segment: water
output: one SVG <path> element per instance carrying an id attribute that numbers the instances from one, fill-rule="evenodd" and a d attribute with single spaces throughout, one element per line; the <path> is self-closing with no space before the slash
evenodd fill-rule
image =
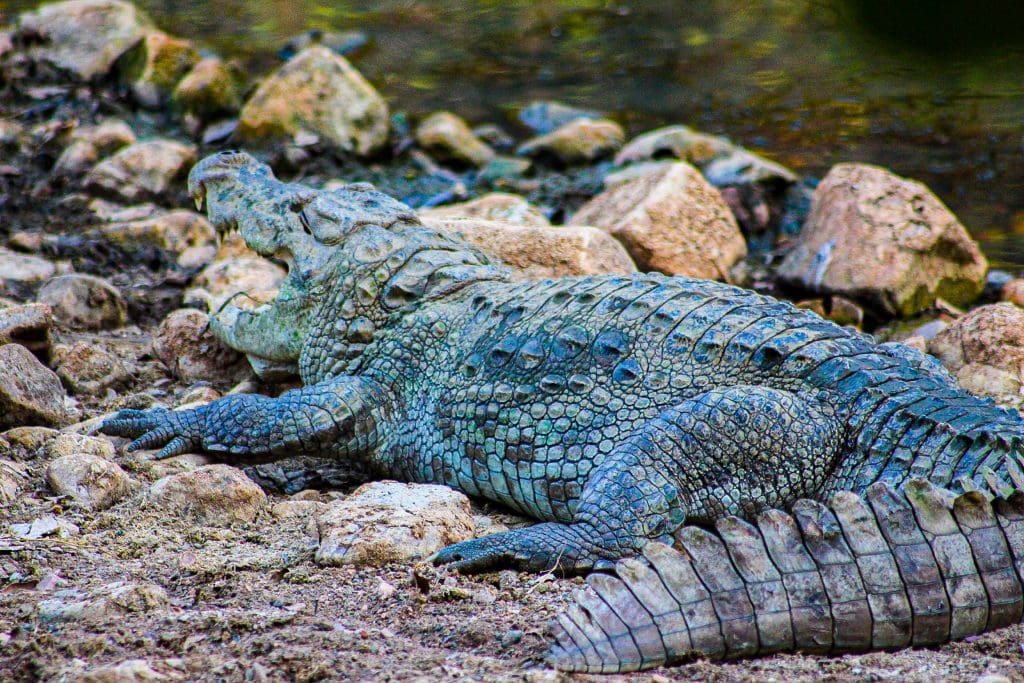
<path id="1" fill-rule="evenodd" d="M 928 183 L 981 242 L 994 265 L 1024 270 L 1024 21 L 1015 0 L 928 2 L 865 0 L 676 0 L 672 2 L 583 0 L 527 2 L 522 0 L 349 1 L 271 0 L 140 1 L 162 28 L 242 61 L 257 75 L 274 68 L 277 49 L 290 37 L 309 28 L 364 32 L 370 41 L 350 59 L 384 93 L 393 107 L 417 114 L 448 108 L 475 122 L 494 121 L 514 129 L 514 111 L 534 99 L 556 99 L 610 113 L 634 134 L 660 125 L 686 123 L 703 130 L 723 134 L 799 171 L 819 176 L 840 160 L 876 163 Z M 35 4 L 16 0 L 5 4 L 10 14 Z"/>

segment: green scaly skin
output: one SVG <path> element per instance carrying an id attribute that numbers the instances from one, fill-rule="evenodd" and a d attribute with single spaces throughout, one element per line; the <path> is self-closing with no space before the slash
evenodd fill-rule
<path id="1" fill-rule="evenodd" d="M 187 411 L 123 411 L 102 424 L 102 432 L 136 438 L 131 449 L 162 447 L 161 458 L 200 449 L 237 463 L 304 455 L 360 459 L 383 477 L 446 485 L 505 505 L 543 522 L 532 527 L 456 544 L 440 551 L 433 560 L 468 572 L 509 565 L 531 570 L 588 571 L 638 553 L 649 540 L 666 540 L 685 523 L 710 523 L 728 513 L 749 518 L 768 508 L 786 508 L 799 498 L 823 500 L 844 489 L 861 494 L 877 480 L 898 486 L 915 476 L 943 486 L 1004 486 L 1005 455 L 1020 451 L 1024 428 L 1019 417 L 961 391 L 936 361 L 902 345 L 881 344 L 791 305 L 720 283 L 651 274 L 512 283 L 505 269 L 471 246 L 422 226 L 411 209 L 361 184 L 328 193 L 277 181 L 268 168 L 243 153 L 222 153 L 200 161 L 189 176 L 189 189 L 221 231 L 236 229 L 258 253 L 289 262 L 289 278 L 277 302 L 254 313 L 228 307 L 213 317 L 213 329 L 222 340 L 255 360 L 296 367 L 306 386 L 273 399 L 254 395 L 231 396 Z"/>

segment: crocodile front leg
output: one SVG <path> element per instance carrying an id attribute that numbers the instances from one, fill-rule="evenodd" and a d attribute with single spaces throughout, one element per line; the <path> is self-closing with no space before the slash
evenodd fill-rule
<path id="1" fill-rule="evenodd" d="M 823 396 L 803 395 L 757 386 L 738 386 L 707 392 L 662 413 L 613 450 L 586 481 L 572 524 L 547 523 L 455 544 L 438 552 L 432 559 L 436 564 L 449 564 L 462 571 L 477 571 L 510 564 L 522 569 L 579 572 L 605 568 L 620 558 L 635 555 L 651 540 L 667 541 L 685 521 L 709 522 L 725 514 L 752 515 L 770 507 L 787 505 L 800 497 L 822 493 L 843 443 L 843 424 Z"/>
<path id="2" fill-rule="evenodd" d="M 364 455 L 377 445 L 379 420 L 386 414 L 386 394 L 380 385 L 366 378 L 343 376 L 318 384 L 287 392 L 276 399 L 253 394 L 228 396 L 201 407 L 184 411 L 154 410 L 123 410 L 103 422 L 99 429 L 104 434 L 136 438 L 127 449 L 134 450 L 162 447 L 157 457 L 164 458 L 188 452 L 206 451 L 230 461 L 257 462 L 301 455 L 324 456 Z"/>

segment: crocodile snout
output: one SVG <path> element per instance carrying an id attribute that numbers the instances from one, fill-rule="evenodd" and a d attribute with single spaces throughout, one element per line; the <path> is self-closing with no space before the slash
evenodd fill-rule
<path id="1" fill-rule="evenodd" d="M 189 194 L 195 202 L 197 210 L 201 210 L 205 200 L 208 186 L 214 182 L 235 180 L 243 168 L 250 168 L 254 171 L 259 170 L 263 165 L 250 155 L 243 151 L 224 151 L 208 156 L 197 163 L 189 173 L 187 186 Z"/>

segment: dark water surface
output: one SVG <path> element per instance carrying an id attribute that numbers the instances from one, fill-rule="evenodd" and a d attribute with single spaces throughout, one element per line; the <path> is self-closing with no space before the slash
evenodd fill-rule
<path id="1" fill-rule="evenodd" d="M 448 108 L 476 123 L 491 121 L 514 127 L 514 111 L 534 99 L 557 99 L 610 113 L 635 134 L 660 125 L 682 123 L 727 136 L 799 171 L 819 176 L 838 161 L 866 161 L 927 182 L 983 244 L 994 265 L 1024 268 L 1024 23 L 1020 0 L 931 0 L 696 0 L 613 2 L 590 0 L 531 2 L 515 0 L 356 1 L 266 0 L 140 0 L 161 27 L 223 54 L 240 58 L 258 75 L 278 64 L 275 53 L 291 36 L 308 29 L 364 32 L 370 41 L 349 58 L 386 96 L 394 109 L 417 114 Z M 5 3 L 11 13 L 36 3 L 18 1 Z"/>

